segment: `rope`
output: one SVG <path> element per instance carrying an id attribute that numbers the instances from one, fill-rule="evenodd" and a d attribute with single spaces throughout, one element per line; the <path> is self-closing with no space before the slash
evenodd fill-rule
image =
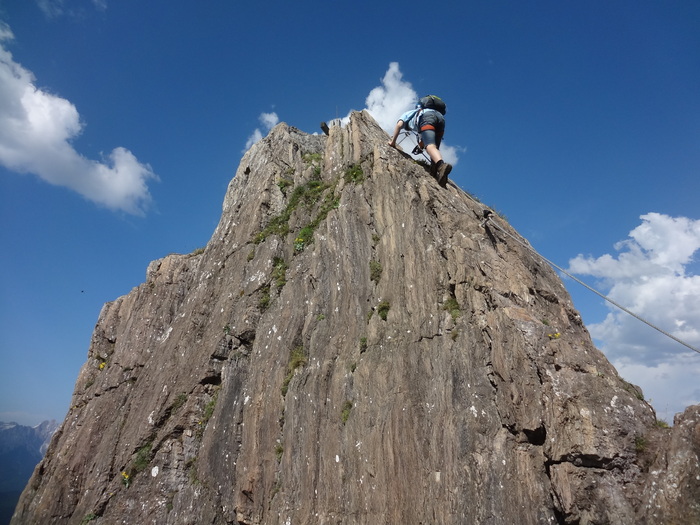
<path id="1" fill-rule="evenodd" d="M 483 215 L 485 216 L 482 226 L 490 222 L 499 230 L 529 250 L 548 264 L 583 286 L 589 290 L 626 313 L 673 340 L 695 352 L 700 354 L 700 350 L 648 321 L 637 314 L 631 311 L 595 289 L 540 254 L 528 243 L 522 241 L 505 230 L 492 219 L 490 210 Z M 466 191 L 457 188 L 473 201 L 476 202 Z"/>

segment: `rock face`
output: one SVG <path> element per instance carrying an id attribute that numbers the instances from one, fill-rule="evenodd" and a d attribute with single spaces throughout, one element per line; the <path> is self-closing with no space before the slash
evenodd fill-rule
<path id="1" fill-rule="evenodd" d="M 658 428 L 654 413 L 637 388 L 625 382 L 592 342 L 559 278 L 499 216 L 483 224 L 484 207 L 452 184 L 442 190 L 422 166 L 386 145 L 387 136 L 366 113 L 354 113 L 346 127 L 332 126 L 328 135 L 307 135 L 282 123 L 246 154 L 227 191 L 220 223 L 202 253 L 169 256 L 149 264 L 146 282 L 102 309 L 67 417 L 24 492 L 13 519 L 13 524 L 86 523 L 225 524 L 477 524 L 700 523 L 700 407 L 690 407 L 671 429 Z"/>

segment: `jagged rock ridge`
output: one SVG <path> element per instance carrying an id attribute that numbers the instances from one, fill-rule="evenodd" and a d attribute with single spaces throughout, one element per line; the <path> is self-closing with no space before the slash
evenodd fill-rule
<path id="1" fill-rule="evenodd" d="M 146 282 L 102 309 L 72 400 L 72 408 L 22 496 L 12 523 L 165 523 L 172 524 L 423 523 L 525 524 L 556 523 L 697 523 L 700 512 L 700 406 L 688 409 L 671 430 L 656 428 L 654 412 L 635 387 L 625 382 L 594 346 L 557 274 L 519 243 L 481 221 L 484 207 L 453 185 L 442 190 L 422 166 L 386 145 L 387 136 L 365 112 L 353 114 L 347 127 L 331 126 L 328 136 L 308 135 L 282 123 L 245 155 L 225 197 L 221 221 L 202 253 L 169 256 L 148 266 Z M 506 232 L 518 236 L 501 218 L 496 219 Z"/>

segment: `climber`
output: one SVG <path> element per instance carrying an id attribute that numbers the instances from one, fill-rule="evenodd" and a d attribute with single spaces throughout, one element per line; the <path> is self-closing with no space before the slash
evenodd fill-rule
<path id="1" fill-rule="evenodd" d="M 444 133 L 445 123 L 443 112 L 427 106 L 423 101 L 431 97 L 425 97 L 415 106 L 417 107 L 402 114 L 397 123 L 391 141 L 387 144 L 392 147 L 396 147 L 396 140 L 402 130 L 414 131 L 419 134 L 420 140 L 431 159 L 431 175 L 436 178 L 441 187 L 446 187 L 448 175 L 452 169 L 451 165 L 443 161 L 439 148 Z"/>

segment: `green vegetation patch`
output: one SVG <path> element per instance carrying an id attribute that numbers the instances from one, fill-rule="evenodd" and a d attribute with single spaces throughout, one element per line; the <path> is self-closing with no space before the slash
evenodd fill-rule
<path id="1" fill-rule="evenodd" d="M 173 403 L 171 408 L 173 412 L 177 410 L 183 406 L 187 400 L 188 397 L 186 393 L 183 392 L 179 394 L 178 395 Z"/>
<path id="2" fill-rule="evenodd" d="M 211 400 L 207 404 L 204 410 L 202 420 L 202 424 L 205 425 L 209 420 L 212 416 L 215 408 L 218 397 L 218 392 L 216 392 Z"/>
<path id="3" fill-rule="evenodd" d="M 360 339 L 360 343 L 359 347 L 360 353 L 364 353 L 367 349 L 368 347 L 367 338 L 365 337 L 361 337 Z"/>
<path id="4" fill-rule="evenodd" d="M 280 463 L 282 459 L 284 451 L 284 448 L 281 443 L 277 443 L 275 447 L 275 455 L 278 463 Z"/>
<path id="5" fill-rule="evenodd" d="M 360 165 L 354 164 L 346 169 L 344 176 L 345 183 L 350 183 L 359 184 L 363 182 L 365 178 L 363 171 Z"/>
<path id="6" fill-rule="evenodd" d="M 443 307 L 444 310 L 449 312 L 453 319 L 454 320 L 460 317 L 461 313 L 460 305 L 459 304 L 455 297 L 450 297 L 445 303 Z"/>
<path id="7" fill-rule="evenodd" d="M 321 166 L 323 159 L 322 154 L 318 153 L 307 153 L 302 156 L 302 160 L 309 166 L 313 166 L 313 172 L 314 176 L 318 177 L 321 172 Z"/>
<path id="8" fill-rule="evenodd" d="M 377 261 L 372 260 L 369 264 L 370 274 L 370 278 L 372 282 L 378 283 L 381 277 L 383 269 L 382 264 Z"/>
<path id="9" fill-rule="evenodd" d="M 303 347 L 304 346 L 297 346 L 291 350 L 287 367 L 287 374 L 284 379 L 281 390 L 283 396 L 286 396 L 289 384 L 295 373 L 296 369 L 307 364 L 308 358 Z"/>
<path id="10" fill-rule="evenodd" d="M 353 403 L 352 402 L 348 400 L 343 405 L 341 413 L 341 419 L 343 424 L 345 424 L 349 418 L 351 411 L 353 407 Z"/>
<path id="11" fill-rule="evenodd" d="M 253 238 L 254 244 L 259 244 L 265 240 L 269 235 L 277 235 L 281 237 L 285 236 L 289 231 L 289 227 L 288 223 L 291 212 L 286 213 L 287 209 L 282 214 L 272 218 L 266 227 Z"/>
<path id="12" fill-rule="evenodd" d="M 258 302 L 258 307 L 261 312 L 265 312 L 271 305 L 273 298 L 273 291 L 271 283 L 273 281 L 277 288 L 277 292 L 278 294 L 287 283 L 286 276 L 286 272 L 288 269 L 288 265 L 284 259 L 280 257 L 274 257 L 272 263 L 272 269 L 270 275 L 271 282 L 270 282 L 260 287 L 260 296 Z"/>
<path id="13" fill-rule="evenodd" d="M 290 179 L 283 177 L 277 181 L 277 185 L 280 189 L 283 194 L 286 195 L 287 189 L 292 186 L 293 186 L 293 181 Z"/>
<path id="14" fill-rule="evenodd" d="M 270 285 L 266 285 L 261 288 L 261 295 L 258 304 L 260 310 L 265 311 L 269 306 L 271 302 Z"/>
<path id="15" fill-rule="evenodd" d="M 315 179 L 310 181 L 306 184 L 295 188 L 290 199 L 290 204 L 294 209 L 301 204 L 310 209 L 314 205 L 319 201 L 324 191 L 332 185 L 327 182 Z"/>
<path id="16" fill-rule="evenodd" d="M 334 191 L 328 191 L 325 195 L 321 203 L 317 214 L 313 221 L 302 228 L 295 238 L 294 245 L 295 252 L 300 252 L 307 246 L 313 242 L 314 233 L 317 228 L 327 217 L 330 211 L 339 207 L 340 199 L 335 195 Z M 324 191 L 332 186 L 328 184 L 324 184 Z"/>
<path id="17" fill-rule="evenodd" d="M 324 156 L 320 153 L 304 153 L 306 154 L 302 155 L 302 159 L 306 164 L 311 165 L 315 163 L 317 164 L 321 162 Z"/>
<path id="18" fill-rule="evenodd" d="M 286 283 L 286 273 L 288 266 L 284 259 L 276 256 L 273 260 L 273 264 L 272 277 L 277 287 L 281 289 Z"/>
<path id="19" fill-rule="evenodd" d="M 132 465 L 134 474 L 140 472 L 146 469 L 152 458 L 153 439 L 151 438 L 147 443 L 137 450 L 136 455 L 133 461 Z"/>
<path id="20" fill-rule="evenodd" d="M 202 437 L 205 429 L 214 412 L 218 398 L 219 390 L 217 388 L 213 395 L 211 400 L 206 404 L 203 411 L 201 420 L 198 422 L 198 426 L 196 434 L 200 438 Z"/>
<path id="21" fill-rule="evenodd" d="M 641 453 L 645 451 L 647 446 L 647 441 L 645 437 L 643 436 L 636 436 L 635 439 L 635 448 L 636 452 Z"/>
<path id="22" fill-rule="evenodd" d="M 390 307 L 390 303 L 387 301 L 381 301 L 377 307 L 377 312 L 381 319 L 386 321 Z"/>
<path id="23" fill-rule="evenodd" d="M 188 459 L 185 464 L 185 470 L 188 474 L 189 482 L 194 485 L 199 483 L 197 475 L 197 456 Z"/>
<path id="24" fill-rule="evenodd" d="M 313 231 L 326 217 L 330 210 L 338 207 L 340 201 L 335 196 L 333 191 L 329 192 L 323 197 L 325 191 L 336 186 L 327 182 L 314 179 L 303 185 L 295 187 L 290 196 L 286 207 L 280 214 L 272 218 L 265 228 L 251 239 L 255 244 L 259 244 L 272 235 L 283 237 L 290 233 L 289 221 L 293 213 L 298 207 L 303 206 L 310 210 L 320 202 L 320 209 L 315 219 L 303 229 L 297 237 L 304 246 L 310 243 L 312 239 Z"/>
<path id="25" fill-rule="evenodd" d="M 300 252 L 304 250 L 304 248 L 313 242 L 313 238 L 315 227 L 311 225 L 308 225 L 303 228 L 300 231 L 297 235 L 294 241 L 294 248 L 295 252 Z"/>

